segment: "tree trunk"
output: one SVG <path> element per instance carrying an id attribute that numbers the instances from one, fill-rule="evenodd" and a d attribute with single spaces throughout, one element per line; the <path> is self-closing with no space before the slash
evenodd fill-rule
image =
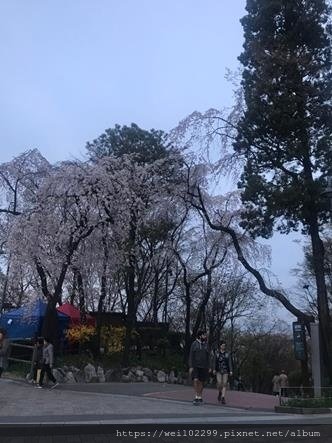
<path id="1" fill-rule="evenodd" d="M 329 377 L 331 383 L 332 371 L 332 334 L 331 321 L 328 304 L 328 299 L 325 278 L 325 272 L 324 267 L 325 263 L 324 256 L 324 248 L 323 243 L 319 235 L 318 223 L 316 218 L 312 217 L 310 225 L 310 232 L 312 247 L 317 293 L 317 301 L 319 322 L 321 341 L 321 352 L 324 369 L 324 376 Z"/>
<path id="2" fill-rule="evenodd" d="M 101 282 L 101 293 L 99 298 L 97 310 L 96 325 L 96 349 L 95 351 L 98 356 L 100 355 L 101 339 L 101 331 L 103 323 L 102 318 L 103 311 L 104 301 L 106 297 L 106 277 L 102 275 Z"/>
<path id="3" fill-rule="evenodd" d="M 71 305 L 74 305 L 76 296 L 77 294 L 77 281 L 76 272 L 76 268 L 73 268 L 72 289 L 70 296 L 70 300 L 69 301 Z"/>
<path id="4" fill-rule="evenodd" d="M 202 321 L 204 317 L 206 306 L 210 298 L 212 291 L 212 270 L 210 270 L 207 277 L 207 284 L 205 296 L 204 296 L 202 301 L 200 304 L 197 315 L 195 323 L 193 327 L 192 336 L 196 337 L 197 333 L 200 328 L 203 329 L 202 325 Z"/>
<path id="5" fill-rule="evenodd" d="M 122 359 L 122 363 L 125 368 L 129 365 L 130 357 L 130 352 L 132 341 L 132 333 L 135 327 L 136 319 L 136 308 L 135 271 L 135 254 L 136 230 L 137 229 L 136 222 L 136 217 L 134 213 L 132 216 L 130 225 L 129 242 L 129 255 L 126 279 L 127 310 L 126 323 L 126 331 L 123 355 Z"/>
<path id="6" fill-rule="evenodd" d="M 129 267 L 127 276 L 128 278 L 127 301 L 126 331 L 124 347 L 122 362 L 123 366 L 125 367 L 129 366 L 130 356 L 130 352 L 132 341 L 132 333 L 135 327 L 136 320 L 135 297 L 135 271 L 132 265 Z"/>
<path id="7" fill-rule="evenodd" d="M 9 257 L 7 265 L 6 271 L 3 288 L 1 299 L 1 301 L 0 312 L 2 313 L 6 304 L 7 291 L 8 285 L 8 279 L 10 267 L 10 257 Z"/>
<path id="8" fill-rule="evenodd" d="M 191 305 L 190 288 L 190 284 L 186 283 L 185 283 L 185 310 L 186 308 L 185 315 L 185 336 L 184 357 L 184 362 L 187 366 L 188 362 L 188 361 L 191 344 L 190 320 L 191 318 Z"/>
<path id="9" fill-rule="evenodd" d="M 158 301 L 159 283 L 158 270 L 155 270 L 154 283 L 154 287 L 152 304 L 153 314 L 153 323 L 156 324 L 158 323 Z"/>
<path id="10" fill-rule="evenodd" d="M 45 314 L 42 325 L 41 335 L 49 340 L 53 344 L 55 349 L 58 350 L 59 346 L 59 326 L 57 310 L 56 311 L 57 297 L 55 296 L 49 296 L 46 308 Z"/>
<path id="11" fill-rule="evenodd" d="M 82 275 L 80 271 L 78 269 L 77 271 L 77 282 L 79 298 L 79 302 L 80 318 L 82 323 L 86 323 L 86 318 L 85 301 L 85 297 L 83 281 Z"/>

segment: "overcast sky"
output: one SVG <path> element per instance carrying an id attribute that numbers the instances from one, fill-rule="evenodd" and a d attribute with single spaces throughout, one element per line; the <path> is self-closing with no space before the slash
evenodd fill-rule
<path id="1" fill-rule="evenodd" d="M 232 86 L 224 79 L 226 68 L 234 70 L 238 67 L 237 57 L 242 49 L 243 37 L 240 19 L 245 13 L 245 0 L 222 1 L 217 0 L 1 0 L 0 5 L 0 45 L 2 68 L 0 72 L 0 96 L 2 101 L 0 120 L 1 146 L 0 162 L 7 161 L 28 148 L 37 148 L 51 162 L 83 156 L 86 142 L 95 138 L 114 124 L 129 124 L 133 122 L 146 129 L 172 129 L 183 118 L 195 110 L 203 111 L 212 107 L 219 108 L 232 103 Z M 295 283 L 288 270 L 301 260 L 301 247 L 283 236 L 271 241 L 273 256 L 272 269 L 287 289 Z"/>

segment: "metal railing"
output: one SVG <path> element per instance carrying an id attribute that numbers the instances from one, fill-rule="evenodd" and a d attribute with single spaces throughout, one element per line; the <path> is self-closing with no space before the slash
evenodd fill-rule
<path id="1" fill-rule="evenodd" d="M 10 349 L 8 359 L 10 361 L 19 362 L 29 364 L 33 363 L 32 362 L 32 356 L 33 348 L 35 348 L 31 345 L 28 345 L 17 343 L 10 342 Z M 29 349 L 31 352 L 31 357 L 29 360 L 16 357 L 12 357 L 12 352 L 13 348 L 22 349 Z"/>

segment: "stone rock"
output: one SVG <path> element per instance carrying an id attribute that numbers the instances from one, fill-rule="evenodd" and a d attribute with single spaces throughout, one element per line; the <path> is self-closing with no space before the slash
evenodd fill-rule
<path id="1" fill-rule="evenodd" d="M 139 377 L 143 377 L 144 373 L 145 372 L 139 369 L 137 369 L 136 372 L 136 376 Z"/>
<path id="2" fill-rule="evenodd" d="M 130 382 L 134 382 L 136 381 L 136 377 L 134 373 L 130 371 L 128 374 L 128 375 Z"/>
<path id="3" fill-rule="evenodd" d="M 117 368 L 113 369 L 110 369 L 106 371 L 105 376 L 105 381 L 108 382 L 120 382 L 123 374 L 122 373 L 121 369 Z"/>
<path id="4" fill-rule="evenodd" d="M 157 374 L 153 374 L 151 378 L 151 381 L 154 382 L 158 382 L 158 379 Z"/>
<path id="5" fill-rule="evenodd" d="M 27 373 L 25 378 L 28 383 L 32 383 L 33 382 L 32 373 L 30 372 L 28 373 Z"/>
<path id="6" fill-rule="evenodd" d="M 88 363 L 84 368 L 84 370 L 85 382 L 90 383 L 98 381 L 97 373 L 96 372 L 95 368 L 92 364 Z"/>
<path id="7" fill-rule="evenodd" d="M 125 382 L 129 383 L 130 381 L 130 377 L 127 375 L 123 374 L 121 378 L 122 383 L 123 382 Z"/>
<path id="8" fill-rule="evenodd" d="M 142 370 L 145 376 L 149 378 L 150 379 L 152 379 L 153 375 L 153 371 L 151 369 L 147 368 L 143 368 Z"/>
<path id="9" fill-rule="evenodd" d="M 168 382 L 171 383 L 176 383 L 177 381 L 177 377 L 176 377 L 174 372 L 175 371 L 171 370 L 169 375 L 168 378 Z"/>
<path id="10" fill-rule="evenodd" d="M 54 368 L 52 371 L 53 374 L 57 381 L 57 382 L 62 383 L 66 382 L 65 381 L 65 375 L 64 371 L 60 368 Z"/>
<path id="11" fill-rule="evenodd" d="M 79 370 L 79 372 L 75 373 L 74 374 L 75 378 L 78 384 L 79 383 L 84 383 L 85 381 L 84 371 L 83 370 Z"/>
<path id="12" fill-rule="evenodd" d="M 67 371 L 64 382 L 67 383 L 77 383 L 77 382 L 73 373 L 74 372 L 69 371 L 68 373 Z"/>
<path id="13" fill-rule="evenodd" d="M 143 375 L 142 380 L 145 384 L 146 383 L 149 382 L 149 378 L 147 376 Z"/>
<path id="14" fill-rule="evenodd" d="M 104 371 L 102 367 L 98 366 L 97 371 L 97 376 L 100 383 L 105 383 L 105 376 Z"/>
<path id="15" fill-rule="evenodd" d="M 166 377 L 166 373 L 165 372 L 160 370 L 160 371 L 157 372 L 157 381 L 160 383 L 165 383 L 167 379 Z"/>

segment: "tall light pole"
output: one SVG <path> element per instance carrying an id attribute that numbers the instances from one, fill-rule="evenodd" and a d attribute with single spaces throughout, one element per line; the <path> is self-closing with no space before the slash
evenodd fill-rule
<path id="1" fill-rule="evenodd" d="M 311 334 L 312 362 L 312 373 L 314 384 L 314 390 L 317 397 L 321 396 L 321 389 L 322 375 L 324 376 L 326 374 L 322 374 L 322 358 L 320 344 L 320 327 L 319 323 L 311 323 L 310 326 Z M 332 222 L 332 176 L 328 175 L 327 178 L 327 184 L 324 190 L 321 192 L 321 196 L 329 200 L 329 204 L 330 218 Z"/>

